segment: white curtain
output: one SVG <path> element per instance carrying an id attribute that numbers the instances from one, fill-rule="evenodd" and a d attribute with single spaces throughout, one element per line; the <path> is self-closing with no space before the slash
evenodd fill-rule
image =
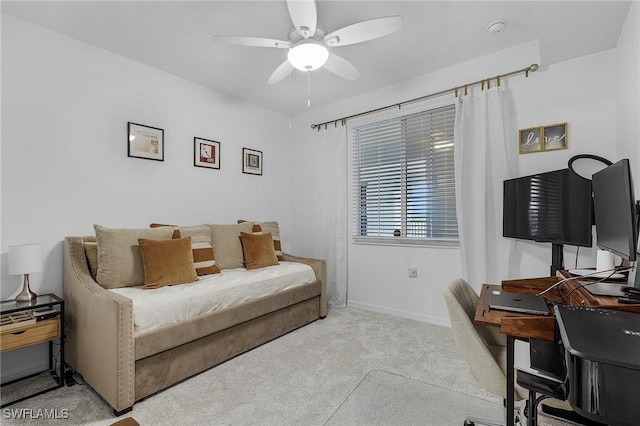
<path id="1" fill-rule="evenodd" d="M 476 94 L 461 96 L 456 104 L 454 160 L 457 214 L 463 277 L 477 289 L 484 283 L 498 284 L 513 273 L 513 267 L 509 265 L 511 257 L 509 251 L 512 244 L 502 236 L 502 206 L 503 180 L 514 176 L 516 172 L 517 156 L 515 149 L 509 145 L 515 144 L 514 137 L 507 137 L 512 126 L 508 121 L 507 93 L 503 88 L 495 87 Z"/>
<path id="2" fill-rule="evenodd" d="M 337 307 L 346 307 L 347 293 L 347 207 L 346 199 L 347 189 L 347 137 L 346 127 L 339 124 L 320 131 L 320 141 L 314 145 L 314 162 L 315 166 L 313 183 L 316 187 L 311 189 L 314 194 L 313 222 L 311 226 L 314 233 L 314 256 L 325 259 L 327 263 L 327 288 L 329 305 Z"/>

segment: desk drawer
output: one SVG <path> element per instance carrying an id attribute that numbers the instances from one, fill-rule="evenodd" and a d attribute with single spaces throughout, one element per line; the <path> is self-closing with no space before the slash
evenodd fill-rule
<path id="1" fill-rule="evenodd" d="M 53 318 L 44 320 L 31 325 L 3 332 L 0 336 L 0 352 L 9 351 L 52 340 L 60 337 L 60 318 Z"/>

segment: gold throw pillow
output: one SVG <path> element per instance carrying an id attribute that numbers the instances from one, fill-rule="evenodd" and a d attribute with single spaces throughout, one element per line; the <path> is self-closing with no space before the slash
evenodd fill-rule
<path id="1" fill-rule="evenodd" d="M 241 232 L 240 237 L 241 239 L 246 269 L 250 270 L 279 264 L 278 259 L 275 253 L 272 235 L 270 233 L 258 234 Z"/>
<path id="2" fill-rule="evenodd" d="M 155 223 L 151 223 L 150 228 L 166 227 L 170 227 L 174 228 L 172 239 L 175 239 L 188 236 L 192 237 L 192 245 L 195 270 L 198 276 L 221 273 L 216 263 L 211 238 L 211 226 L 206 224 L 181 227 L 174 225 Z"/>
<path id="3" fill-rule="evenodd" d="M 189 283 L 197 280 L 197 276 L 194 266 L 191 241 L 191 237 L 184 237 L 184 238 L 165 240 L 153 240 L 140 238 L 139 241 L 144 271 L 144 289 L 151 289 L 158 288 L 169 285 Z"/>
<path id="4" fill-rule="evenodd" d="M 282 250 L 279 228 L 279 225 L 277 221 L 272 221 L 268 222 L 253 222 L 253 233 L 271 233 L 276 254 L 279 261 L 284 261 L 284 256 Z M 249 222 L 243 219 L 238 219 L 237 223 L 242 223 Z"/>

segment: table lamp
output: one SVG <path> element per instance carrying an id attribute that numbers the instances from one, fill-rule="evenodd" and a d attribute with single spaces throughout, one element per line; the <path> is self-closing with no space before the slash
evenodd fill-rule
<path id="1" fill-rule="evenodd" d="M 29 274 L 42 271 L 43 266 L 42 249 L 40 244 L 24 244 L 26 245 L 8 246 L 8 271 L 9 275 L 20 275 L 24 274 L 24 279 L 22 292 L 15 298 L 16 302 L 30 302 L 36 299 L 37 295 L 29 288 Z"/>

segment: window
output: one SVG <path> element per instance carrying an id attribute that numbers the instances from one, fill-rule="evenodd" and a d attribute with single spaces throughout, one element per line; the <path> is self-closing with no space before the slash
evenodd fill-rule
<path id="1" fill-rule="evenodd" d="M 440 242 L 457 244 L 458 237 L 455 198 L 454 159 L 454 105 L 443 107 L 357 127 L 353 131 L 353 152 L 354 234 L 355 240 L 361 242 L 375 242 L 431 244 Z"/>

